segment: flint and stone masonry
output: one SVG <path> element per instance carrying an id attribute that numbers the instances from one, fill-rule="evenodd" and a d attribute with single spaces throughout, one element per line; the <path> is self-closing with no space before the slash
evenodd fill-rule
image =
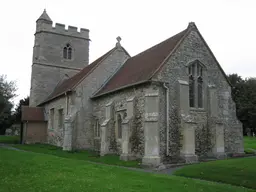
<path id="1" fill-rule="evenodd" d="M 186 163 L 194 163 L 205 157 L 224 158 L 231 154 L 244 152 L 243 143 L 242 126 L 236 116 L 236 108 L 231 96 L 231 87 L 223 70 L 194 23 L 192 21 L 185 30 L 155 46 L 133 57 L 120 45 L 121 38 L 117 37 L 117 43 L 112 49 L 89 65 L 89 30 L 83 28 L 79 31 L 76 27 L 70 26 L 65 30 L 65 25 L 57 23 L 53 27 L 53 23 L 45 10 L 36 23 L 36 28 L 31 79 L 30 104 L 31 109 L 39 106 L 38 110 L 42 110 L 43 118 L 23 119 L 29 128 L 28 133 L 33 132 L 32 125 L 36 126 L 34 132 L 44 133 L 42 141 L 50 144 L 59 146 L 68 151 L 76 149 L 88 149 L 98 151 L 101 156 L 108 154 L 119 154 L 121 160 L 141 159 L 143 164 L 149 166 L 159 166 L 163 164 Z M 195 73 L 200 74 L 200 87 L 199 87 L 197 76 L 191 89 L 191 75 Z M 191 107 L 191 92 L 195 101 L 194 106 Z M 36 143 L 41 136 L 37 134 Z M 33 138 L 30 136 L 29 142 L 33 142 Z M 198 96 L 200 90 L 203 96 Z M 198 106 L 200 101 L 203 106 Z M 33 117 L 32 113 L 27 117 Z"/>

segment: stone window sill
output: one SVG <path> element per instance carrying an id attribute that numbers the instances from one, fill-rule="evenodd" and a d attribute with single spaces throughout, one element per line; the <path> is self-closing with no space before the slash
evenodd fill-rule
<path id="1" fill-rule="evenodd" d="M 94 137 L 95 140 L 100 140 L 100 137 Z"/>
<path id="2" fill-rule="evenodd" d="M 73 62 L 74 60 L 74 58 L 69 59 L 63 58 L 62 59 L 63 61 L 68 62 Z"/>

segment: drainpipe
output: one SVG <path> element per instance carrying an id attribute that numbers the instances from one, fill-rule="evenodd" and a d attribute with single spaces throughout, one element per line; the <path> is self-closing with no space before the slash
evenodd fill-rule
<path id="1" fill-rule="evenodd" d="M 169 90 L 168 85 L 167 87 L 165 82 L 163 85 L 166 90 L 166 156 L 169 156 Z"/>
<path id="2" fill-rule="evenodd" d="M 68 96 L 67 92 L 65 92 L 66 100 L 66 115 L 68 115 Z"/>

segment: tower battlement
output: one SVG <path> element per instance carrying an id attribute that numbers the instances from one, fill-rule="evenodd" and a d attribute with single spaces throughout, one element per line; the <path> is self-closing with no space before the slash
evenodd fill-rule
<path id="1" fill-rule="evenodd" d="M 80 31 L 78 27 L 68 25 L 67 30 L 65 24 L 57 23 L 53 27 L 53 23 L 52 21 L 46 12 L 46 10 L 45 9 L 43 13 L 36 22 L 37 24 L 36 29 L 36 33 L 45 32 L 52 33 L 69 36 L 86 39 L 90 40 L 89 39 L 89 30 L 84 28 L 80 28 Z"/>
<path id="2" fill-rule="evenodd" d="M 55 33 L 63 35 L 75 37 L 80 38 L 89 39 L 89 30 L 84 28 L 80 28 L 80 29 L 77 27 L 68 25 L 68 27 L 66 30 L 66 26 L 65 24 L 57 23 L 53 27 L 52 23 L 40 23 L 39 25 L 37 24 L 36 34 L 37 33 L 44 32 Z"/>

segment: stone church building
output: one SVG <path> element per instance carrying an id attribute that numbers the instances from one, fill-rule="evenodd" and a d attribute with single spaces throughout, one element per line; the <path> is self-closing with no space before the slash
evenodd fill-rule
<path id="1" fill-rule="evenodd" d="M 163 163 L 194 162 L 206 157 L 217 158 L 222 158 L 230 154 L 244 153 L 242 127 L 236 116 L 236 109 L 235 104 L 231 97 L 231 86 L 225 73 L 197 28 L 192 21 L 184 30 L 156 45 L 132 57 L 120 44 L 121 39 L 119 36 L 115 46 L 93 62 L 89 64 L 89 30 L 81 28 L 78 32 L 77 27 L 69 26 L 65 30 L 65 25 L 57 23 L 54 27 L 52 21 L 45 11 L 37 20 L 33 53 L 30 96 L 30 105 L 22 108 L 22 118 L 24 123 L 23 142 L 28 143 L 40 142 L 60 146 L 63 150 L 86 149 L 99 151 L 100 155 L 113 154 L 119 154 L 121 160 L 142 159 L 143 164 L 156 166 Z"/>

